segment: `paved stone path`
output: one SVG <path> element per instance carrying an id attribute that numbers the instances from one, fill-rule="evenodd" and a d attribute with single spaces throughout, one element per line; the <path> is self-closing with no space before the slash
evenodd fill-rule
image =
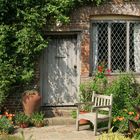
<path id="1" fill-rule="evenodd" d="M 81 126 L 81 127 L 80 131 L 76 131 L 75 126 L 76 125 L 59 125 L 55 126 L 47 126 L 39 128 L 33 127 L 21 129 L 22 128 L 17 129 L 15 135 L 21 135 L 21 131 L 23 131 L 25 138 L 25 140 L 29 140 L 29 137 L 32 136 L 32 139 L 30 140 L 97 140 L 97 136 L 96 138 L 93 134 L 93 131 L 88 129 L 85 129 L 86 126 Z"/>

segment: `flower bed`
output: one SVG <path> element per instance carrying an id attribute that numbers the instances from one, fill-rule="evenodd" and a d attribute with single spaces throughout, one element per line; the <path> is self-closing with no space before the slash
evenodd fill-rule
<path id="1" fill-rule="evenodd" d="M 44 116 L 45 115 L 41 112 L 37 112 L 33 114 L 30 117 L 26 115 L 22 112 L 14 113 L 16 114 L 8 113 L 8 111 L 3 111 L 2 113 L 1 111 L 0 118 L 0 134 L 6 134 L 13 133 L 15 128 L 18 126 L 18 127 L 25 128 L 31 126 L 41 127 L 45 125 Z M 37 124 L 39 125 L 36 125 Z"/>

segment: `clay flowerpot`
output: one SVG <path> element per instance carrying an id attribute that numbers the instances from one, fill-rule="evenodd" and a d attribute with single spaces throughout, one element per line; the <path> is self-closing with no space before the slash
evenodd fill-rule
<path id="1" fill-rule="evenodd" d="M 30 125 L 26 123 L 23 123 L 19 125 L 21 129 L 22 128 L 26 128 Z"/>
<path id="2" fill-rule="evenodd" d="M 35 126 L 38 127 L 43 127 L 45 125 L 42 123 L 36 123 Z"/>
<path id="3" fill-rule="evenodd" d="M 23 93 L 22 100 L 23 107 L 24 113 L 28 116 L 30 116 L 35 112 L 39 111 L 39 109 L 41 101 L 41 97 L 37 91 L 33 90 L 29 91 L 27 91 Z"/>
<path id="4" fill-rule="evenodd" d="M 87 124 L 89 123 L 89 121 L 85 119 L 81 119 L 79 122 L 80 125 Z M 80 115 L 81 114 L 87 113 L 87 111 L 80 111 Z"/>

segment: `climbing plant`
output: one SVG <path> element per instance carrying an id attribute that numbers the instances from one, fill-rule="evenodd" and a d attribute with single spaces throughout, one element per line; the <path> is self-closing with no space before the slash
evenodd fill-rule
<path id="1" fill-rule="evenodd" d="M 32 82 L 35 74 L 34 70 L 35 66 L 35 63 L 43 48 L 47 47 L 47 41 L 44 34 L 43 29 L 46 28 L 46 25 L 53 22 L 60 21 L 63 23 L 69 22 L 69 11 L 75 7 L 78 6 L 90 3 L 94 3 L 99 4 L 105 0 L 0 0 L 0 105 L 1 105 L 11 89 L 16 85 L 26 85 Z"/>

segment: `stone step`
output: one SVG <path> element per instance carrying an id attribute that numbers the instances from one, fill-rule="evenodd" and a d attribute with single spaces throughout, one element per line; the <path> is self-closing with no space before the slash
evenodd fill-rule
<path id="1" fill-rule="evenodd" d="M 46 114 L 44 115 L 48 118 L 55 117 L 71 117 L 72 110 L 73 111 L 77 109 L 76 107 L 45 107 L 41 110 Z"/>
<path id="2" fill-rule="evenodd" d="M 75 119 L 71 117 L 62 117 L 64 116 L 58 117 L 59 116 L 55 117 L 45 118 L 46 121 L 48 125 L 72 125 L 76 124 L 76 119 Z"/>

